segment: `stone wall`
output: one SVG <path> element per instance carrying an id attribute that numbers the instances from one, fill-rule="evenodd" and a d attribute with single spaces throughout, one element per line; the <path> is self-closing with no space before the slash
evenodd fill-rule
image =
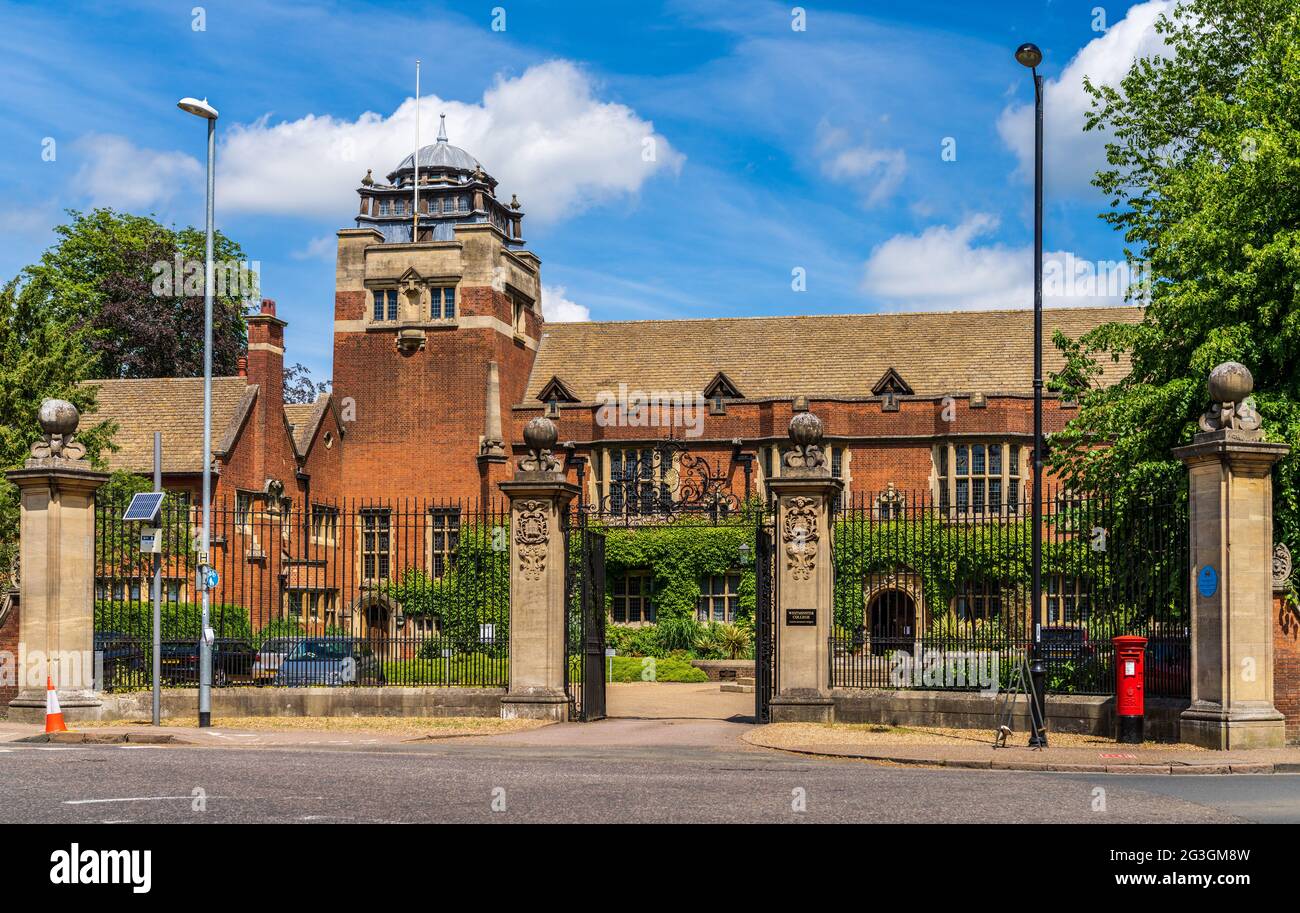
<path id="1" fill-rule="evenodd" d="M 834 689 L 835 719 L 837 723 L 874 723 L 886 725 L 942 727 L 988 731 L 990 739 L 999 724 L 1000 696 L 986 696 L 976 692 Z M 1067 732 L 1114 738 L 1116 734 L 1114 697 L 1101 695 L 1049 695 L 1046 702 L 1049 742 L 1051 732 Z M 1180 715 L 1190 702 L 1185 699 L 1147 699 L 1146 705 L 1145 736 L 1147 740 L 1177 742 Z M 1012 729 L 1018 734 L 1030 731 L 1027 705 L 1022 696 L 1017 702 Z"/>
<path id="2" fill-rule="evenodd" d="M 734 681 L 741 677 L 753 677 L 755 673 L 755 665 L 754 660 L 692 660 L 690 664 L 704 672 L 710 681 Z"/>
<path id="3" fill-rule="evenodd" d="M 373 688 L 338 688 L 316 687 L 301 688 L 249 687 L 217 688 L 212 689 L 212 717 L 217 718 L 260 716 L 285 717 L 346 717 L 369 716 L 418 717 L 498 717 L 504 689 L 490 689 L 386 686 Z M 103 694 L 103 705 L 97 718 L 103 720 L 149 720 L 151 716 L 151 692 Z M 164 689 L 162 693 L 162 714 L 163 718 L 184 717 L 197 718 L 197 689 Z"/>

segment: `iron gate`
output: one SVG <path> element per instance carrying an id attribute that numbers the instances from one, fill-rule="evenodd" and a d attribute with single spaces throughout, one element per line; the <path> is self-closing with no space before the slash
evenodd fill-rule
<path id="1" fill-rule="evenodd" d="M 771 721 L 770 704 L 777 687 L 776 674 L 777 669 L 775 644 L 776 598 L 775 552 L 772 529 L 766 522 L 768 515 L 760 512 L 756 530 L 755 567 L 755 588 L 756 596 L 754 621 L 755 641 L 755 718 L 757 723 L 767 723 Z"/>
<path id="2" fill-rule="evenodd" d="M 603 719 L 606 715 L 605 668 L 605 533 L 588 527 L 585 514 L 579 512 L 577 531 L 565 538 L 569 552 L 566 567 L 566 602 L 568 611 L 566 673 L 566 689 L 571 707 L 570 719 L 586 722 Z"/>

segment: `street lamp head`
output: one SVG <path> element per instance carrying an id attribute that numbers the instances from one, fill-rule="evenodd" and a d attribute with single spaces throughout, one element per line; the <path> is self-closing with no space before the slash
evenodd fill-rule
<path id="1" fill-rule="evenodd" d="M 192 97 L 184 97 L 176 104 L 180 109 L 197 116 L 210 120 L 215 120 L 219 117 L 217 110 L 209 104 L 206 98 L 200 100 Z"/>
<path id="2" fill-rule="evenodd" d="M 1032 43 L 1024 43 L 1015 50 L 1015 56 L 1018 62 L 1027 67 L 1032 69 L 1037 67 L 1041 63 L 1043 56 L 1041 51 L 1038 46 Z"/>

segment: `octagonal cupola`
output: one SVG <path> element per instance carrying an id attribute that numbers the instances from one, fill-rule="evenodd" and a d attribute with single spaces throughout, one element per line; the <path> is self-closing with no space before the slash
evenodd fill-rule
<path id="1" fill-rule="evenodd" d="M 383 235 L 384 243 L 408 243 L 412 241 L 452 241 L 456 224 L 489 222 L 501 230 L 509 247 L 522 247 L 522 210 L 513 195 L 511 204 L 500 202 L 496 196 L 497 182 L 471 153 L 448 142 L 445 115 L 441 115 L 436 143 L 421 147 L 418 154 L 408 154 L 387 177 L 387 183 L 374 182 L 372 170 L 367 172 L 358 189 L 360 209 L 356 222 L 358 228 L 373 228 Z"/>

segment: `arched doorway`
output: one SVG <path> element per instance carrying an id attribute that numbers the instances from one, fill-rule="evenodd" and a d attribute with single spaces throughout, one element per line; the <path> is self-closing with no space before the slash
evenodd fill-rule
<path id="1" fill-rule="evenodd" d="M 388 638 L 390 614 L 387 606 L 379 602 L 372 602 L 365 607 L 365 628 L 363 636 L 369 640 L 376 641 Z"/>
<path id="2" fill-rule="evenodd" d="M 913 647 L 916 630 L 916 605 L 910 594 L 898 589 L 887 589 L 874 595 L 868 606 L 871 651 L 873 655 L 883 655 L 892 650 L 905 649 L 910 651 Z"/>

